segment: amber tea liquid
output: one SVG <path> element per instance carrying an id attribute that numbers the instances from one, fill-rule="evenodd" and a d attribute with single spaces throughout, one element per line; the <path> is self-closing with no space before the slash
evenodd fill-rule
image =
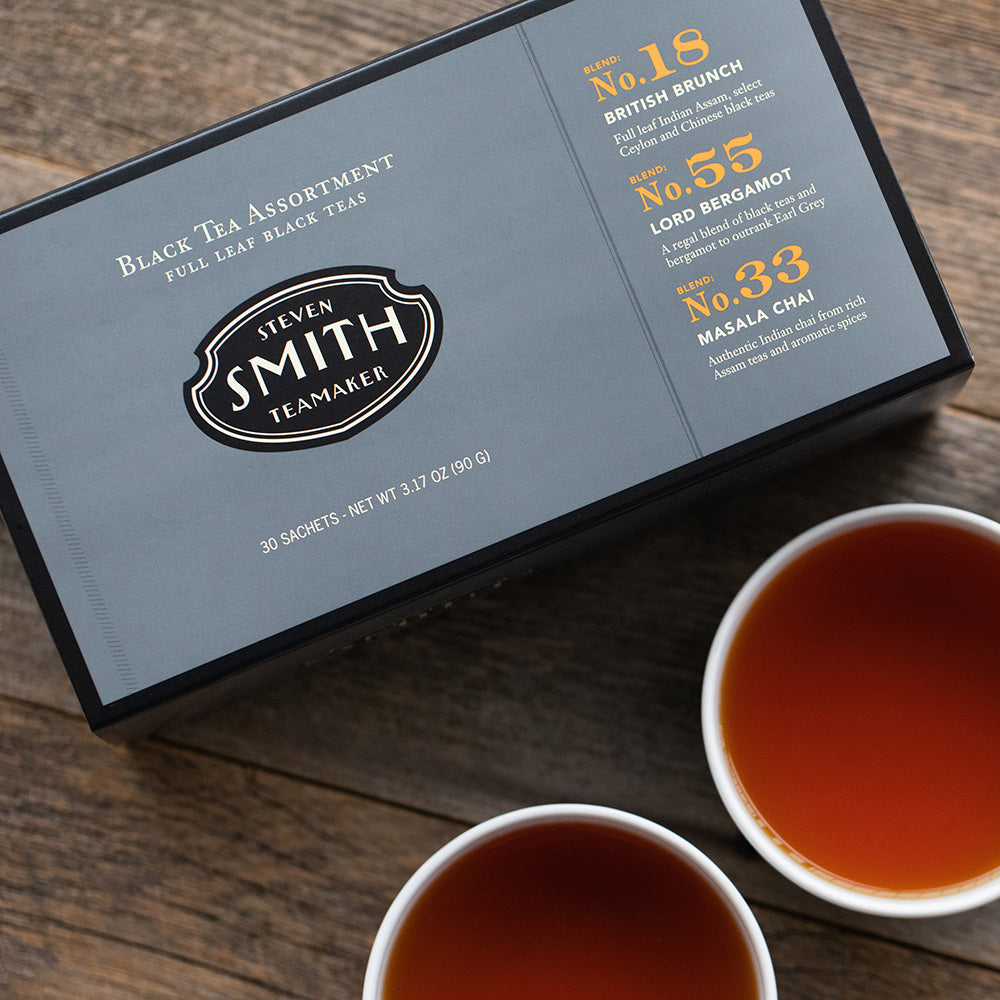
<path id="1" fill-rule="evenodd" d="M 720 719 L 729 766 L 751 810 L 775 842 L 826 877 L 872 892 L 927 894 L 966 888 L 1000 867 L 1000 545 L 946 524 L 905 522 L 871 525 L 828 539 L 787 567 L 763 591 L 734 638 L 721 683 Z"/>
<path id="2" fill-rule="evenodd" d="M 756 1000 L 759 996 L 754 959 L 742 928 L 724 898 L 690 863 L 636 834 L 593 822 L 568 820 L 513 829 L 459 857 L 427 887 L 401 925 L 386 971 L 382 1000 L 705 1000 Z"/>

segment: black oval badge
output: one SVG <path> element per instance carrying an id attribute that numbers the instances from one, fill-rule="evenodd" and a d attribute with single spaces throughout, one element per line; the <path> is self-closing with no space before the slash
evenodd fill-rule
<path id="1" fill-rule="evenodd" d="M 378 267 L 358 266 L 311 272 L 282 282 L 245 301 L 215 325 L 196 350 L 200 365 L 198 373 L 185 384 L 185 402 L 195 425 L 215 440 L 234 447 L 256 451 L 294 450 L 347 439 L 374 423 L 404 399 L 426 375 L 439 350 L 442 326 L 440 306 L 426 287 L 403 287 L 397 283 L 394 271 Z"/>

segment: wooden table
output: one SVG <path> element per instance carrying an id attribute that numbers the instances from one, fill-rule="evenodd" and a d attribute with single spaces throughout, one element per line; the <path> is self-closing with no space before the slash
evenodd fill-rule
<path id="1" fill-rule="evenodd" d="M 15 998 L 186 1000 L 359 997 L 367 951 L 385 907 L 412 869 L 439 845 L 473 822 L 522 804 L 575 799 L 631 809 L 676 829 L 716 859 L 750 899 L 772 948 L 782 999 L 983 1000 L 1000 996 L 1000 904 L 953 918 L 911 922 L 859 917 L 816 902 L 776 875 L 742 843 L 713 791 L 699 738 L 698 701 L 703 664 L 714 626 L 741 581 L 776 545 L 823 518 L 863 505 L 904 500 L 952 503 L 1000 518 L 1000 218 L 1000 6 L 996 0 L 829 0 L 829 14 L 977 355 L 979 368 L 952 407 L 664 521 L 645 533 L 452 606 L 428 622 L 381 636 L 284 678 L 259 696 L 169 729 L 128 749 L 111 748 L 89 733 L 6 534 L 0 540 L 0 995 Z M 0 4 L 0 204 L 7 206 L 489 10 L 490 0 L 370 0 L 100 3 L 93 0 Z"/>

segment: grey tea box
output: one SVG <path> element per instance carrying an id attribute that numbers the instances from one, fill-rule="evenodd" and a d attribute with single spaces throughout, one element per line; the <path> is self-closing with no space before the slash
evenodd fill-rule
<path id="1" fill-rule="evenodd" d="M 819 5 L 812 0 L 743 0 L 706 6 L 689 0 L 528 0 L 0 215 L 0 439 L 2 511 L 92 728 L 111 739 L 139 732 L 260 667 L 282 665 L 519 570 L 599 530 L 640 518 L 943 401 L 967 377 L 973 359 Z"/>

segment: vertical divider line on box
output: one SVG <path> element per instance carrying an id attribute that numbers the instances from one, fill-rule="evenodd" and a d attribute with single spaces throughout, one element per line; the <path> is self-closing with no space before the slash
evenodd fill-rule
<path id="1" fill-rule="evenodd" d="M 703 453 L 677 392 L 664 359 L 652 333 L 650 325 L 622 261 L 621 257 L 576 151 L 573 143 L 557 106 L 523 25 L 519 24 L 517 30 L 528 59 L 595 217 L 660 374 L 695 457 L 702 457 Z"/>
<path id="2" fill-rule="evenodd" d="M 84 593 L 126 692 L 138 691 L 138 681 L 108 607 L 86 555 L 83 545 L 61 493 L 16 380 L 11 370 L 6 354 L 0 350 L 0 389 L 4 392 L 13 411 L 15 422 L 24 442 L 27 453 L 74 567 Z"/>

